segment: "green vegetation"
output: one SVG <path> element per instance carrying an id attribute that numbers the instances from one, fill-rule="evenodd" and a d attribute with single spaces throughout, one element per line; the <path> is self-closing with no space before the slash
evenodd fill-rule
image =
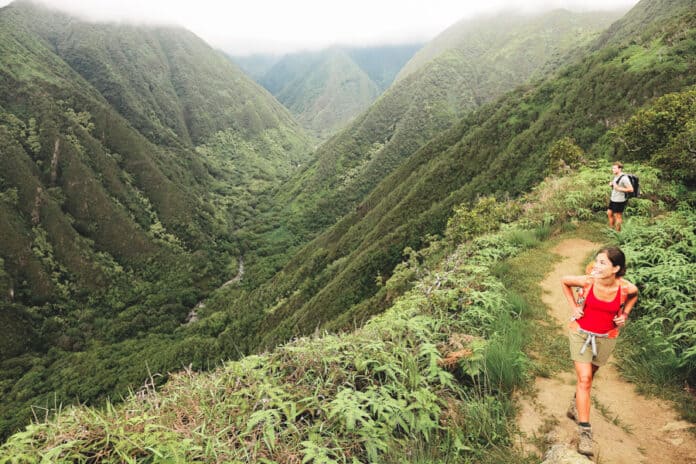
<path id="1" fill-rule="evenodd" d="M 520 265 L 532 255 L 547 253 L 534 250 L 594 203 L 596 194 L 578 198 L 590 181 L 606 177 L 607 164 L 546 182 L 518 203 L 519 219 L 488 233 L 476 235 L 460 244 L 449 235 L 417 252 L 420 260 L 414 260 L 409 289 L 395 297 L 389 309 L 353 332 L 302 338 L 268 352 L 225 364 L 211 373 L 195 373 L 188 369 L 172 376 L 161 389 L 154 389 L 155 379 L 117 405 L 96 409 L 71 406 L 13 436 L 0 449 L 8 457 L 5 462 L 33 462 L 41 457 L 85 461 L 99 455 L 99 462 L 144 461 L 206 462 L 210 460 L 272 462 L 400 462 L 405 459 L 420 462 L 526 462 L 512 450 L 513 391 L 524 388 L 530 373 L 537 369 L 525 354 L 532 346 L 543 313 L 525 301 L 535 291 L 528 284 L 542 275 L 531 276 Z M 627 233 L 611 233 L 632 256 L 628 277 L 639 285 L 642 295 L 622 347 L 632 347 L 638 354 L 655 353 L 670 340 L 687 375 L 691 357 L 680 340 L 694 331 L 657 314 L 650 308 L 678 307 L 657 298 L 681 293 L 686 281 L 677 277 L 658 277 L 659 291 L 650 291 L 651 283 L 639 276 L 668 275 L 655 272 L 655 266 L 672 266 L 673 257 L 693 247 L 694 209 L 691 195 L 673 213 L 663 210 L 673 189 L 656 192 L 648 182 L 646 195 L 652 207 L 627 210 Z M 684 244 L 668 256 L 652 259 L 655 237 Z M 464 350 L 452 374 L 440 366 L 443 355 Z M 460 213 L 450 218 L 448 230 L 458 233 L 467 223 L 459 224 Z M 693 268 L 693 253 L 676 262 Z M 656 346 L 642 331 L 648 330 L 661 340 Z M 651 169 L 642 171 L 637 165 L 632 167 L 648 180 Z M 694 315 L 687 311 L 683 320 L 693 324 Z M 496 216 L 495 208 L 478 214 Z M 641 336 L 642 343 L 630 343 L 634 336 Z M 547 215 L 553 205 L 563 205 Z"/>
<path id="2" fill-rule="evenodd" d="M 5 16 L 15 15 L 15 21 L 22 21 L 22 26 L 50 45 L 52 52 L 85 80 L 144 136 L 158 145 L 174 146 L 199 144 L 218 131 L 233 129 L 246 135 L 256 135 L 265 130 L 282 125 L 297 128 L 296 124 L 278 102 L 269 98 L 258 86 L 245 76 L 223 56 L 186 30 L 166 27 L 145 28 L 128 25 L 96 25 L 75 20 L 69 16 L 23 4 L 7 10 Z"/>
<path id="3" fill-rule="evenodd" d="M 673 178 L 681 180 L 689 187 L 696 187 L 696 115 L 696 89 L 683 92 L 669 94 L 659 98 L 648 108 L 642 109 L 632 116 L 628 123 L 620 127 L 615 133 L 615 137 L 620 143 L 617 155 L 623 159 L 645 161 L 659 167 Z"/>
<path id="4" fill-rule="evenodd" d="M 495 85 L 500 85 L 500 79 L 508 78 L 515 72 L 523 72 L 527 77 L 538 78 L 544 76 L 569 59 L 566 55 L 577 56 L 584 51 L 583 45 L 594 39 L 598 33 L 620 18 L 623 12 L 598 12 L 576 13 L 561 9 L 539 15 L 526 17 L 508 13 L 486 18 L 464 19 L 449 28 L 422 47 L 400 72 L 396 79 L 401 80 L 434 62 L 448 59 L 447 51 L 458 50 L 477 60 L 479 65 L 485 68 L 494 68 L 505 76 L 492 76 Z M 508 66 L 509 60 L 514 60 L 514 66 Z"/>
<path id="5" fill-rule="evenodd" d="M 312 214 L 297 203 L 286 210 L 288 226 L 273 229 L 275 241 L 265 240 L 263 251 L 274 258 L 250 255 L 248 287 L 221 295 L 209 304 L 206 315 L 215 314 L 215 321 L 224 321 L 224 329 L 217 333 L 202 323 L 201 331 L 225 341 L 226 353 L 249 353 L 319 329 L 340 330 L 358 325 L 388 307 L 390 291 L 377 283 L 390 277 L 401 260 L 405 248 L 418 249 L 445 233 L 449 216 L 455 208 L 463 208 L 461 215 L 475 221 L 477 203 L 481 197 L 495 198 L 501 205 L 535 187 L 549 172 L 552 163 L 593 165 L 619 156 L 644 161 L 662 170 L 661 178 L 688 181 L 678 160 L 671 170 L 665 160 L 672 158 L 625 151 L 626 140 L 630 147 L 655 146 L 659 151 L 688 158 L 693 117 L 692 90 L 694 82 L 694 16 L 683 15 L 665 22 L 662 28 L 645 28 L 672 45 L 664 51 L 691 69 L 687 74 L 659 68 L 636 74 L 614 58 L 631 47 L 632 37 L 622 37 L 615 31 L 611 39 L 601 38 L 605 45 L 543 81 L 522 87 L 473 113 L 411 155 L 370 191 L 369 169 L 356 172 L 329 153 L 357 153 L 338 149 L 351 147 L 348 131 L 319 148 L 317 162 L 297 177 L 309 196 L 323 192 Z M 549 222 L 571 210 L 578 220 L 606 210 L 606 179 L 597 177 L 580 179 L 587 187 L 544 211 Z M 347 182 L 320 189 L 310 176 L 322 169 L 340 169 Z M 660 178 L 648 165 L 635 166 L 646 192 L 654 192 Z M 294 232 L 330 224 L 336 217 L 341 219 L 305 246 Z M 353 194 L 350 185 L 366 189 L 365 197 L 344 217 L 340 205 Z M 644 215 L 654 206 L 648 196 L 632 201 L 632 208 Z M 374 156 L 365 166 L 384 166 L 377 154 L 386 149 L 377 143 L 369 147 Z M 498 205 L 496 221 L 511 221 L 514 209 Z M 669 205 L 675 205 L 681 195 L 677 189 L 660 193 Z M 389 93 L 383 96 L 365 117 L 378 116 L 380 105 L 389 101 Z M 483 222 L 466 226 L 473 233 L 484 231 L 490 225 Z M 639 116 L 653 114 L 674 114 L 662 122 Z M 278 266 L 286 249 L 291 257 L 285 266 Z M 651 132 L 657 122 L 661 132 Z M 468 232 L 464 229 L 458 236 L 465 238 Z M 492 205 L 478 204 L 484 211 Z"/>
<path id="6" fill-rule="evenodd" d="M 424 44 L 402 44 L 397 45 L 357 48 L 348 48 L 347 53 L 368 75 L 377 85 L 381 92 L 389 88 L 402 68 Z"/>
<path id="7" fill-rule="evenodd" d="M 313 161 L 279 189 L 271 202 L 262 208 L 263 213 L 243 228 L 254 234 L 246 255 L 248 286 L 255 287 L 281 270 L 310 239 L 326 228 L 343 221 L 334 230 L 344 230 L 374 211 L 388 194 L 390 208 L 401 201 L 392 190 L 399 190 L 399 196 L 424 195 L 423 204 L 431 203 L 436 198 L 440 201 L 500 157 L 511 137 L 530 126 L 545 105 L 544 101 L 526 105 L 519 113 L 511 110 L 522 104 L 514 97 L 504 99 L 496 121 L 481 132 L 474 133 L 474 128 L 490 117 L 495 106 L 488 106 L 479 118 L 470 118 L 461 122 L 461 117 L 531 78 L 533 72 L 545 66 L 551 70 L 567 63 L 561 56 L 590 38 L 608 24 L 611 14 L 600 19 L 595 16 L 556 12 L 535 18 L 510 17 L 491 19 L 479 27 L 466 23 L 452 27 L 452 34 L 464 30 L 461 40 L 448 41 L 442 58 L 426 63 L 391 87 L 365 112 L 348 127 L 318 148 Z M 408 244 L 398 237 L 399 245 L 386 245 L 392 258 L 382 271 L 387 273 L 406 246 L 418 245 L 415 238 L 431 233 L 440 233 L 449 208 L 462 199 L 453 199 L 440 209 L 442 214 L 429 230 L 416 232 Z M 414 170 L 440 163 L 448 172 L 438 189 L 431 189 L 421 181 L 413 181 L 426 174 L 412 175 Z M 445 162 L 443 152 L 457 143 L 466 132 L 477 141 L 468 147 L 475 159 L 466 159 L 451 152 Z M 520 150 L 515 145 L 508 149 L 518 151 L 520 157 L 528 156 L 539 134 L 528 134 Z M 528 188 L 541 177 L 520 176 L 522 188 L 510 187 L 515 193 Z M 452 182 L 450 166 L 466 165 L 471 168 Z M 400 214 L 390 220 L 392 225 L 405 221 L 416 223 L 423 219 Z M 346 238 L 350 242 L 359 242 L 364 231 L 376 227 L 372 218 L 369 225 L 360 226 L 357 237 Z M 475 185 L 469 197 L 492 193 L 489 186 Z M 496 54 L 499 47 L 505 47 L 507 53 L 492 62 L 488 55 Z M 583 126 L 589 122 L 578 114 L 572 122 Z M 565 127 L 552 135 L 544 135 L 540 139 L 559 138 Z M 517 58 L 522 55 L 532 67 L 521 66 Z M 447 137 L 441 135 L 454 124 L 458 127 Z M 532 57 L 526 50 L 530 43 L 534 44 Z M 382 237 L 393 232 L 389 229 L 381 229 Z M 416 188 L 424 188 L 426 193 L 415 193 Z M 498 19 L 507 25 L 502 32 Z M 469 48 L 468 43 L 480 44 L 475 48 Z M 438 139 L 436 143 L 427 148 L 428 142 Z M 583 31 L 578 42 L 578 27 Z M 558 89 L 559 96 L 568 89 Z M 539 160 L 529 162 L 536 167 Z M 272 305 L 285 296 L 278 296 Z"/>
<path id="8" fill-rule="evenodd" d="M 79 461 L 140 459 L 146 461 L 262 460 L 296 462 L 408 461 L 510 462 L 524 459 L 510 452 L 511 392 L 523 387 L 531 372 L 544 371 L 525 355 L 539 340 L 522 336 L 539 309 L 523 288 L 511 286 L 516 259 L 560 231 L 571 230 L 598 216 L 603 222 L 610 162 L 620 156 L 641 179 L 642 197 L 630 201 L 624 247 L 648 241 L 670 243 L 681 274 L 693 274 L 693 254 L 676 246 L 693 246 L 693 194 L 694 67 L 696 18 L 686 1 L 643 2 L 600 37 L 582 58 L 484 105 L 500 92 L 469 93 L 466 50 L 451 50 L 404 78 L 349 128 L 320 147 L 310 164 L 306 138 L 284 109 L 197 39 L 171 29 L 146 30 L 107 25 L 103 30 L 21 3 L 0 10 L 0 280 L 0 382 L 3 437 L 20 428 L 33 413 L 43 421 L 9 439 L 0 452 L 32 463 L 42 454 Z M 693 383 L 693 313 L 681 308 L 671 321 L 659 314 L 634 325 L 636 338 L 645 335 L 666 350 L 657 361 L 635 352 L 625 355 L 649 383 L 674 378 Z M 665 305 L 694 290 L 660 271 L 656 275 L 661 289 L 644 301 Z M 452 377 L 436 363 L 440 356 L 459 350 L 467 351 Z M 495 53 L 514 68 L 519 35 Z M 217 289 L 243 262 L 247 269 L 241 284 Z M 648 235 L 630 234 L 639 217 L 652 224 Z M 162 72 L 138 79 L 144 69 L 166 69 L 171 81 L 154 79 Z M 78 400 L 101 408 L 67 407 Z M 458 85 L 455 93 L 437 84 L 444 81 Z M 194 306 L 199 321 L 185 323 Z M 647 254 L 635 272 L 653 263 Z M 555 55 L 547 70 L 565 62 Z M 655 287 L 651 273 L 641 281 Z"/>
<path id="9" fill-rule="evenodd" d="M 503 335 L 521 332 L 514 317 L 517 307 L 506 300 L 504 287 L 489 271 L 497 262 L 523 249 L 500 234 L 481 238 L 459 248 L 440 269 L 436 269 L 395 303 L 389 311 L 352 333 L 302 339 L 265 354 L 230 363 L 210 374 L 196 374 L 189 371 L 173 376 L 160 391 L 147 387 L 116 407 L 108 405 L 102 410 L 70 408 L 44 424 L 36 424 L 11 438 L 1 451 L 21 462 L 30 462 L 40 455 L 81 461 L 98 454 L 101 461 L 176 459 L 187 462 L 203 462 L 211 460 L 289 462 L 296 458 L 309 462 L 397 462 L 412 443 L 434 459 L 456 458 L 461 462 L 480 462 L 510 445 L 510 429 L 505 425 L 514 414 L 508 395 L 524 382 L 524 361 L 519 338 Z M 474 355 L 464 358 L 456 374 L 459 380 L 439 366 L 440 352 L 469 347 Z M 428 259 L 430 250 L 421 252 Z"/>
<path id="10" fill-rule="evenodd" d="M 370 106 L 374 101 L 393 81 L 397 73 L 421 45 L 395 45 L 376 47 L 352 48 L 335 46 L 322 51 L 293 53 L 282 56 L 268 55 L 257 55 L 231 58 L 268 90 L 295 115 L 300 123 L 320 140 L 325 140 Z"/>
<path id="11" fill-rule="evenodd" d="M 635 267 L 627 277 L 640 288 L 640 303 L 633 314 L 632 320 L 622 335 L 626 340 L 621 350 L 622 370 L 627 377 L 652 392 L 670 393 L 675 396 L 682 385 L 696 385 L 696 318 L 693 276 L 696 264 L 696 234 L 696 215 L 693 207 L 683 202 L 678 210 L 658 220 L 632 221 L 630 225 L 617 239 L 625 251 L 631 255 Z M 690 411 L 687 404 L 685 414 L 693 421 L 696 417 L 696 411 L 692 404 Z"/>
<path id="12" fill-rule="evenodd" d="M 24 1 L 0 9 L 0 251 L 0 438 L 21 427 L 31 416 L 31 406 L 46 407 L 55 403 L 97 402 L 123 395 L 146 378 L 147 365 L 164 372 L 189 364 L 205 368 L 218 359 L 205 356 L 206 342 L 176 334 L 192 308 L 212 290 L 236 274 L 238 258 L 245 244 L 231 234 L 252 214 L 255 204 L 308 157 L 308 140 L 287 111 L 216 52 L 185 30 L 109 25 L 97 27 Z"/>
<path id="13" fill-rule="evenodd" d="M 286 56 L 279 60 L 265 75 L 259 82 L 268 90 L 295 115 L 300 123 L 320 140 L 325 140 L 357 115 L 369 107 L 379 95 L 380 90 L 375 82 L 341 48 L 332 48 L 325 51 L 300 53 Z"/>
<path id="14" fill-rule="evenodd" d="M 578 15 L 567 12 L 553 12 L 536 17 L 498 16 L 489 19 L 463 22 L 442 33 L 442 43 L 436 38 L 438 53 L 428 54 L 431 45 L 425 46 L 402 71 L 401 78 L 347 128 L 319 148 L 311 165 L 284 188 L 276 201 L 291 218 L 283 221 L 296 237 L 306 238 L 331 225 L 356 208 L 363 210 L 368 195 L 381 182 L 411 158 L 431 140 L 457 123 L 465 115 L 535 77 L 538 69 L 545 69 L 544 77 L 557 68 L 570 62 L 558 58 L 588 42 L 608 24 L 613 15 Z M 522 124 L 509 128 L 518 132 L 529 125 L 541 109 L 534 105 L 530 112 L 520 115 Z M 504 109 L 504 119 L 511 119 L 517 116 Z M 497 130 L 490 134 L 480 134 L 481 139 L 487 136 L 499 137 Z M 477 159 L 470 163 L 478 168 L 481 161 Z M 429 60 L 419 60 L 418 55 L 427 55 Z M 402 172 L 397 175 L 401 181 L 406 174 Z M 477 125 L 480 119 L 470 123 Z M 484 112 L 487 119 L 491 113 Z"/>

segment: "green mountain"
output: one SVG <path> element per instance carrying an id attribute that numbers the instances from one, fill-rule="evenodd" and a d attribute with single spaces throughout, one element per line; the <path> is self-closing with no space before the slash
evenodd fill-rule
<path id="1" fill-rule="evenodd" d="M 323 52 L 294 55 L 284 57 L 269 70 L 260 82 L 267 89 L 294 114 L 301 123 L 320 138 L 325 138 L 368 107 L 379 96 L 379 88 L 361 68 L 341 49 L 334 48 Z"/>
<path id="2" fill-rule="evenodd" d="M 240 246 L 231 233 L 249 217 L 256 215 L 255 205 L 309 156 L 309 140 L 287 110 L 225 58 L 190 33 L 181 29 L 86 23 L 28 2 L 16 2 L 0 10 L 0 245 L 0 377 L 1 401 L 0 434 L 4 435 L 29 417 L 31 405 L 48 405 L 48 399 L 88 401 L 122 393 L 145 378 L 146 362 L 173 369 L 189 358 L 174 341 L 185 338 L 174 335 L 198 301 L 237 272 Z M 138 352 L 152 354 L 134 362 Z"/>
<path id="3" fill-rule="evenodd" d="M 575 151 L 592 157 L 635 156 L 614 141 L 616 127 L 654 97 L 683 90 L 696 83 L 694 38 L 696 33 L 693 2 L 675 1 L 665 3 L 657 16 L 652 2 L 642 2 L 599 38 L 581 60 L 564 67 L 546 79 L 522 86 L 463 118 L 413 152 L 380 181 L 366 175 L 376 157 L 359 170 L 349 169 L 360 158 L 346 131 L 319 149 L 317 161 L 300 176 L 306 198 L 319 198 L 312 220 L 324 225 L 340 215 L 346 198 L 361 201 L 346 215 L 302 249 L 267 283 L 244 294 L 225 294 L 209 308 L 219 326 L 224 319 L 224 328 L 218 335 L 219 339 L 233 341 L 237 348 L 248 351 L 320 329 L 346 329 L 387 307 L 391 292 L 379 283 L 391 276 L 405 248 L 419 249 L 443 231 L 455 205 L 471 203 L 484 194 L 501 199 L 528 191 L 546 176 L 552 153 L 569 140 Z M 351 198 L 345 185 L 352 182 L 356 185 L 377 185 L 372 191 Z M 376 112 L 398 86 L 380 99 L 366 117 L 383 114 L 383 128 L 390 122 L 385 113 Z M 344 182 L 329 182 L 334 172 L 342 172 Z M 327 180 L 322 189 L 313 181 L 322 175 Z M 407 260 L 417 260 L 417 254 L 407 252 Z M 210 325 L 202 324 L 203 330 L 214 333 Z"/>
<path id="4" fill-rule="evenodd" d="M 278 57 L 270 55 L 257 55 L 231 58 L 236 62 L 287 107 L 305 127 L 320 139 L 326 139 L 364 110 L 389 86 L 401 68 L 421 45 L 399 45 L 395 46 L 365 47 L 355 48 L 338 46 L 315 52 L 305 52 L 293 53 Z"/>
<path id="5" fill-rule="evenodd" d="M 250 226 L 262 240 L 248 246 L 248 281 L 253 285 L 280 270 L 298 247 L 355 209 L 376 186 L 405 160 L 438 134 L 447 129 L 463 115 L 531 78 L 536 69 L 557 67 L 561 57 L 573 58 L 568 54 L 587 43 L 608 25 L 612 15 L 575 14 L 564 11 L 555 11 L 534 17 L 505 15 L 495 18 L 487 18 L 480 23 L 472 20 L 459 23 L 441 35 L 462 36 L 468 40 L 446 41 L 452 48 L 394 84 L 366 111 L 341 132 L 319 147 L 312 162 L 278 191 L 268 213 L 257 219 L 261 224 Z M 529 62 L 521 67 L 517 56 L 523 56 Z M 532 53 L 526 50 L 530 43 L 538 44 Z M 488 54 L 500 57 L 498 61 L 488 60 Z M 584 25 L 584 34 L 578 34 L 579 23 Z"/>
<path id="6" fill-rule="evenodd" d="M 602 192 L 543 203 L 526 224 L 536 231 L 468 243 L 442 266 L 468 264 L 467 277 L 441 273 L 420 265 L 445 255 L 447 248 L 530 212 L 523 202 L 504 200 L 531 190 L 547 173 L 553 157 L 574 164 L 617 155 L 666 167 L 691 146 L 696 20 L 693 1 L 643 2 L 608 29 L 579 60 L 459 117 L 430 109 L 424 96 L 442 94 L 433 81 L 414 86 L 421 76 L 447 75 L 447 62 L 428 65 L 396 84 L 412 82 L 416 91 L 365 119 L 320 148 L 320 160 L 298 175 L 309 193 L 301 197 L 297 179 L 293 189 L 277 187 L 300 164 L 308 163 L 305 140 L 295 125 L 264 128 L 260 114 L 225 126 L 226 109 L 207 116 L 215 129 L 175 124 L 178 104 L 160 117 L 155 104 L 165 97 L 116 105 L 107 83 L 134 76 L 117 77 L 118 71 L 77 72 L 35 26 L 48 14 L 24 3 L 0 10 L 0 292 L 7 296 L 2 304 L 0 387 L 2 389 L 2 432 L 6 434 L 26 422 L 31 404 L 50 414 L 68 402 L 119 398 L 150 373 L 145 385 L 132 397 L 144 408 L 105 409 L 110 418 L 126 415 L 113 427 L 90 409 L 96 432 L 77 415 L 65 415 L 78 426 L 63 425 L 45 433 L 44 426 L 32 426 L 0 452 L 50 454 L 47 458 L 115 461 L 140 458 L 163 462 L 281 458 L 273 454 L 280 449 L 287 460 L 327 461 L 342 453 L 375 463 L 391 443 L 439 445 L 440 426 L 467 431 L 449 444 L 463 454 L 504 429 L 478 434 L 457 417 L 488 418 L 485 413 L 504 415 L 505 404 L 488 396 L 472 407 L 446 409 L 467 396 L 437 366 L 436 344 L 451 336 L 493 337 L 496 327 L 487 317 L 489 308 L 507 308 L 494 280 L 496 259 L 548 232 L 557 221 L 603 210 Z M 325 346 L 291 344 L 267 356 L 251 356 L 179 396 L 160 396 L 155 386 L 167 380 L 167 371 L 186 368 L 177 379 L 196 379 L 194 371 L 319 329 L 351 329 L 386 308 L 425 274 L 423 298 L 411 307 L 404 300 L 378 326 Z M 441 128 L 420 135 L 420 120 L 404 126 L 402 109 L 421 105 L 442 117 Z M 417 134 L 413 148 L 397 151 L 386 170 L 377 169 L 386 158 L 380 145 L 407 134 Z M 688 197 L 673 188 L 637 205 L 644 214 Z M 251 258 L 242 284 L 210 292 Z M 184 101 L 208 102 L 208 87 L 188 88 Z M 321 199 L 332 187 L 351 184 L 336 205 Z M 471 376 L 484 368 L 479 344 L 465 374 Z M 206 295 L 205 305 L 197 309 L 200 320 L 185 325 L 187 311 Z M 100 43 L 116 41 L 108 34 L 123 26 L 93 27 L 105 34 Z M 690 164 L 676 173 L 693 186 Z M 270 100 L 280 122 L 289 114 Z M 453 313 L 472 306 L 453 326 Z M 656 191 L 656 174 L 645 192 Z M 244 98 L 269 98 L 265 91 Z M 138 116 L 152 110 L 153 122 Z"/>
<path id="7" fill-rule="evenodd" d="M 243 56 L 231 54 L 228 55 L 231 60 L 240 67 L 243 71 L 257 82 L 259 82 L 263 77 L 284 55 L 280 54 L 260 54 L 243 55 Z"/>
<path id="8" fill-rule="evenodd" d="M 365 71 L 372 81 L 376 83 L 381 92 L 385 91 L 393 82 L 398 74 L 405 65 L 424 44 L 416 43 L 412 44 L 390 45 L 381 46 L 346 48 L 347 54 Z"/>
<path id="9" fill-rule="evenodd" d="M 549 70 L 560 64 L 559 57 L 587 42 L 619 16 L 608 14 L 578 14 L 565 11 L 556 11 L 533 17 L 506 15 L 480 20 L 469 20 L 456 24 L 433 42 L 447 45 L 437 56 L 429 61 L 419 58 L 432 47 L 425 46 L 404 69 L 413 69 L 399 80 L 366 112 L 359 117 L 347 128 L 318 149 L 316 159 L 293 183 L 289 183 L 279 203 L 288 202 L 292 211 L 299 210 L 300 214 L 293 218 L 295 230 L 315 231 L 332 224 L 359 204 L 372 189 L 404 161 L 439 133 L 447 129 L 462 116 L 534 77 L 539 69 Z M 458 37 L 458 41 L 446 40 L 450 36 Z"/>
<path id="10" fill-rule="evenodd" d="M 515 72 L 533 79 L 543 77 L 568 58 L 565 54 L 582 52 L 581 46 L 621 16 L 626 11 L 574 13 L 564 10 L 556 10 L 543 14 L 525 16 L 506 14 L 459 21 L 440 34 L 421 48 L 401 70 L 395 80 L 399 81 L 416 72 L 434 60 L 447 60 L 453 49 L 457 50 L 471 60 L 476 60 L 476 66 L 484 77 L 492 77 L 486 90 L 490 90 L 516 78 Z"/>

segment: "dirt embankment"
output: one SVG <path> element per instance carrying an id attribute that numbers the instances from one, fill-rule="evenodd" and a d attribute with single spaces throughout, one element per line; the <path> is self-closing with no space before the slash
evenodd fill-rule
<path id="1" fill-rule="evenodd" d="M 593 461 L 609 464 L 659 463 L 664 464 L 696 464 L 696 440 L 688 429 L 692 426 L 688 422 L 682 421 L 669 403 L 655 398 L 648 398 L 636 393 L 634 386 L 621 378 L 614 364 L 618 360 L 614 359 L 610 364 L 601 368 L 593 381 L 592 396 L 603 411 L 593 405 L 590 420 L 592 424 L 595 444 Z M 558 457 L 547 459 L 546 463 L 564 463 L 589 462 L 588 458 L 573 452 L 577 445 L 577 426 L 565 414 L 575 390 L 575 375 L 573 371 L 567 371 L 550 378 L 536 378 L 535 383 L 535 394 L 533 398 L 522 398 L 518 425 L 521 431 L 519 446 L 528 451 L 537 451 L 535 444 L 541 441 L 551 445 Z M 553 251 L 563 258 L 540 285 L 544 293 L 543 298 L 551 316 L 564 328 L 567 324 L 570 311 L 561 290 L 560 280 L 563 275 L 580 273 L 589 255 L 598 249 L 600 245 L 582 239 L 571 239 L 561 242 Z M 560 330 L 557 336 L 565 337 Z"/>

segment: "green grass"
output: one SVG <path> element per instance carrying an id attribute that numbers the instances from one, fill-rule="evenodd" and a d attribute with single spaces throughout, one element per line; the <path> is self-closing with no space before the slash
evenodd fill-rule
<path id="1" fill-rule="evenodd" d="M 549 321 L 546 307 L 542 300 L 541 290 L 539 286 L 550 266 L 559 261 L 560 257 L 550 251 L 561 238 L 556 238 L 550 241 L 542 242 L 539 247 L 526 251 L 507 261 L 508 271 L 502 279 L 507 288 L 515 294 L 515 300 L 522 299 L 521 306 L 525 307 L 526 335 L 529 339 L 526 350 L 532 359 L 531 370 L 533 374 L 548 377 L 554 373 L 564 370 L 568 367 L 568 359 L 564 355 L 567 349 L 565 341 L 558 336 L 558 327 L 553 321 Z"/>
<path id="2" fill-rule="evenodd" d="M 668 47 L 659 39 L 655 39 L 646 47 L 635 45 L 626 49 L 616 60 L 621 63 L 626 64 L 631 72 L 641 72 L 649 69 L 662 68 L 672 69 L 677 72 L 685 71 L 688 67 L 688 63 L 684 60 L 679 60 L 669 54 Z"/>
<path id="3" fill-rule="evenodd" d="M 523 354 L 527 339 L 526 335 L 529 329 L 518 319 L 507 314 L 497 319 L 495 335 L 489 342 L 485 351 L 485 373 L 487 377 L 487 384 L 496 390 L 509 392 L 524 387 L 528 379 L 528 358 Z"/>

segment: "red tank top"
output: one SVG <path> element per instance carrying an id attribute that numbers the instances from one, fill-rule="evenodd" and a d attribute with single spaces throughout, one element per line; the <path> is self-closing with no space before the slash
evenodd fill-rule
<path id="1" fill-rule="evenodd" d="M 596 298 L 593 291 L 593 287 L 591 287 L 586 298 L 583 316 L 576 321 L 582 329 L 596 333 L 607 333 L 616 327 L 613 320 L 619 311 L 621 306 L 621 288 L 620 285 L 615 297 L 612 301 L 604 301 Z"/>

